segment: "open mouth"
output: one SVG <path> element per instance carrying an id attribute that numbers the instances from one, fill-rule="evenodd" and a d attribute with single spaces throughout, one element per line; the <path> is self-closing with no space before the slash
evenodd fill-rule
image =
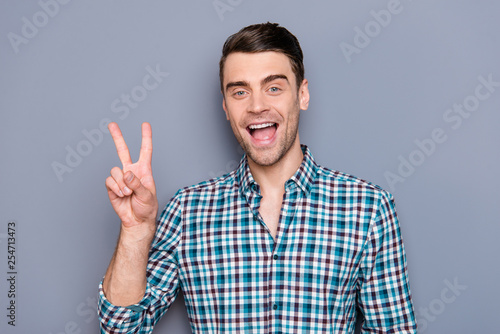
<path id="1" fill-rule="evenodd" d="M 254 124 L 247 126 L 247 130 L 253 138 L 260 141 L 272 139 L 275 134 L 278 126 L 277 123 L 268 122 L 270 123 Z"/>

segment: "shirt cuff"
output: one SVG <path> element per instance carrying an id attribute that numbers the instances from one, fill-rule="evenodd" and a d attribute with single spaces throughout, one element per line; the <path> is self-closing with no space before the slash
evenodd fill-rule
<path id="1" fill-rule="evenodd" d="M 101 333 L 113 333 L 113 334 L 134 332 L 138 329 L 144 320 L 145 314 L 150 305 L 151 293 L 149 283 L 147 284 L 145 294 L 142 300 L 135 304 L 125 307 L 113 305 L 106 297 L 104 294 L 101 281 L 99 285 L 99 292 L 98 313 L 101 329 Z"/>

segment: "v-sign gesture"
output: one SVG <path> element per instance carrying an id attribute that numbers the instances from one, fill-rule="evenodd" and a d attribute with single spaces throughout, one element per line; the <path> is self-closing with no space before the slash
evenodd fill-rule
<path id="1" fill-rule="evenodd" d="M 158 208 L 155 185 L 153 180 L 151 164 L 152 156 L 152 131 L 149 123 L 142 123 L 142 140 L 139 161 L 132 163 L 129 151 L 117 123 L 110 123 L 108 126 L 116 147 L 119 158 L 122 164 L 122 169 L 115 167 L 111 170 L 111 175 L 106 180 L 106 186 L 111 203 L 122 223 L 118 244 L 103 281 L 103 290 L 110 302 L 120 306 L 130 305 L 139 302 L 144 295 L 146 287 L 146 270 L 150 245 L 156 230 L 156 219 Z"/>
<path id="2" fill-rule="evenodd" d="M 110 201 L 115 211 L 122 222 L 122 230 L 133 230 L 137 238 L 152 238 L 155 229 L 158 207 L 155 184 L 153 179 L 151 163 L 152 157 L 152 131 L 149 123 L 142 123 L 142 141 L 139 159 L 136 163 L 132 163 L 129 151 L 119 127 L 116 123 L 112 122 L 108 126 L 110 132 L 114 141 L 119 158 L 122 164 L 122 169 L 115 167 L 111 170 L 111 175 L 106 180 L 106 185 Z"/>

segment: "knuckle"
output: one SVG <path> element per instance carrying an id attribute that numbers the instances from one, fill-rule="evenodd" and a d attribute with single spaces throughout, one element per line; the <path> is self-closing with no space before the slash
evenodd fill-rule
<path id="1" fill-rule="evenodd" d="M 105 181 L 106 186 L 111 187 L 115 184 L 115 183 L 114 179 L 110 176 L 108 176 Z"/>
<path id="2" fill-rule="evenodd" d="M 117 174 L 121 172 L 121 169 L 120 168 L 115 166 L 115 167 L 112 168 L 110 173 L 113 174 Z"/>
<path id="3" fill-rule="evenodd" d="M 136 177 L 134 177 L 131 181 L 131 185 L 133 186 L 135 190 L 140 189 L 142 186 L 142 184 L 140 180 Z"/>

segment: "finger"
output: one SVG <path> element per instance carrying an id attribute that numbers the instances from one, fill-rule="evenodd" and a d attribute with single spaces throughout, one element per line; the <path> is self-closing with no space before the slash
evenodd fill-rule
<path id="1" fill-rule="evenodd" d="M 114 177 L 108 176 L 110 177 L 107 177 L 105 184 L 108 191 L 108 194 L 111 200 L 112 200 L 118 197 L 122 197 L 124 196 L 118 185 L 113 178 Z"/>
<path id="2" fill-rule="evenodd" d="M 124 139 L 121 131 L 117 123 L 113 122 L 108 124 L 108 128 L 112 137 L 117 150 L 118 156 L 123 166 L 132 164 L 132 163 L 129 151 Z"/>
<path id="3" fill-rule="evenodd" d="M 116 183 L 119 190 L 122 194 L 126 196 L 131 195 L 132 191 L 126 186 L 124 179 L 123 171 L 119 168 L 118 167 L 114 167 L 111 171 L 111 176 Z"/>
<path id="4" fill-rule="evenodd" d="M 139 161 L 146 163 L 150 165 L 151 165 L 152 157 L 152 151 L 153 147 L 152 142 L 152 132 L 151 125 L 146 122 L 142 124 L 142 141 L 141 145 Z"/>
<path id="5" fill-rule="evenodd" d="M 144 186 L 141 182 L 131 171 L 127 171 L 124 175 L 124 180 L 126 184 L 135 194 L 141 202 L 146 203 L 147 203 L 153 200 L 151 192 L 146 188 Z"/>

